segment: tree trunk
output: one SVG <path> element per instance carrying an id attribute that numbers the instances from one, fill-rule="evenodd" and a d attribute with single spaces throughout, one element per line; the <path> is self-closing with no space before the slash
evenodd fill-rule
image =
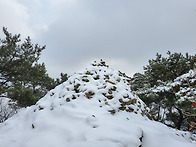
<path id="1" fill-rule="evenodd" d="M 184 119 L 184 117 L 181 109 L 180 109 L 176 107 L 175 107 L 178 111 L 180 115 L 179 116 L 178 123 L 177 121 L 177 126 L 176 126 L 178 130 L 180 130 L 182 123 Z"/>

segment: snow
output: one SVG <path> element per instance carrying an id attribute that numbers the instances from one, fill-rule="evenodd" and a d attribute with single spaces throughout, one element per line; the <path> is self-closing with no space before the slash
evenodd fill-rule
<path id="1" fill-rule="evenodd" d="M 175 81 L 180 80 L 188 80 L 190 78 L 196 78 L 196 69 L 192 70 L 191 70 L 187 73 L 182 75 L 175 79 L 177 80 Z"/>
<path id="2" fill-rule="evenodd" d="M 19 109 L 19 108 L 16 103 L 17 102 L 12 101 L 11 99 L 6 97 L 7 96 L 1 95 L 0 98 L 0 122 L 3 122 L 4 121 L 15 114 Z"/>
<path id="3" fill-rule="evenodd" d="M 37 102 L 36 105 L 23 109 L 18 113 L 0 125 L 0 146 L 5 147 L 93 147 L 158 147 L 168 147 L 172 146 L 185 147 L 196 147 L 196 137 L 188 132 L 179 131 L 169 128 L 161 123 L 150 120 L 149 110 L 142 100 L 136 95 L 131 92 L 129 78 L 120 72 L 110 68 L 102 61 L 94 63 L 77 73 L 73 75 L 64 83 L 58 86 Z"/>
<path id="4" fill-rule="evenodd" d="M 176 94 L 176 96 L 180 97 L 178 101 L 178 102 L 182 102 L 187 100 L 188 101 L 194 102 L 196 101 L 195 97 L 196 93 L 196 89 L 194 85 L 195 85 L 196 81 L 196 68 L 195 70 L 191 70 L 187 73 L 180 76 L 174 80 L 174 84 L 176 83 L 180 83 L 179 86 L 181 83 L 185 83 Z"/>
<path id="5" fill-rule="evenodd" d="M 165 91 L 170 92 L 168 91 L 172 92 L 180 87 L 179 92 L 178 90 L 175 94 L 177 98 L 178 96 L 178 101 L 179 103 L 184 101 L 188 101 L 195 102 L 196 89 L 194 85 L 195 85 L 196 81 L 196 68 L 195 70 L 191 70 L 187 73 L 180 76 L 175 79 L 173 80 L 175 81 L 169 81 L 168 83 L 159 81 L 159 83 L 162 83 L 158 86 L 156 86 L 147 90 L 143 90 L 138 92 L 138 94 L 147 93 L 152 93 L 150 92 L 156 93 L 167 92 Z"/>

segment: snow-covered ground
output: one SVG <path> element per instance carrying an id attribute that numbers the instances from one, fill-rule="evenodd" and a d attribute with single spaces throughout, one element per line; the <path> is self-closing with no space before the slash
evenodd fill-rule
<path id="1" fill-rule="evenodd" d="M 0 147 L 158 147 L 171 147 L 175 146 L 182 147 L 196 147 L 196 137 L 188 132 L 179 131 L 169 128 L 161 123 L 150 120 L 150 117 L 147 106 L 143 103 L 141 99 L 132 93 L 130 88 L 129 79 L 122 73 L 106 66 L 104 62 L 94 63 L 88 67 L 72 76 L 64 83 L 52 90 L 44 97 L 38 101 L 36 105 L 23 109 L 18 113 L 0 125 Z"/>

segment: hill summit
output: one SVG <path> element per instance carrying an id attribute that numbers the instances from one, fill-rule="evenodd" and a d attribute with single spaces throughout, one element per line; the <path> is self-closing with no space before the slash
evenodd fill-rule
<path id="1" fill-rule="evenodd" d="M 150 120 L 150 116 L 148 112 L 148 108 L 140 98 L 131 91 L 130 86 L 130 78 L 123 73 L 119 71 L 112 69 L 102 60 L 99 62 L 95 62 L 91 64 L 86 68 L 72 75 L 68 80 L 49 92 L 34 105 L 30 107 L 22 109 L 20 112 L 0 125 L 0 146 L 5 147 L 66 147 L 138 147 L 171 147 L 176 145 L 179 147 L 195 147 L 194 136 L 188 132 L 177 131 L 157 122 Z"/>
<path id="2" fill-rule="evenodd" d="M 144 103 L 139 97 L 131 92 L 130 85 L 130 78 L 123 73 L 119 71 L 109 68 L 102 59 L 100 62 L 95 62 L 86 68 L 79 72 L 73 75 L 64 83 L 59 86 L 55 89 L 51 91 L 44 99 L 63 99 L 61 100 L 53 101 L 53 103 L 59 103 L 60 106 L 66 103 L 73 103 L 71 104 L 78 103 L 75 101 L 80 101 L 80 105 L 84 103 L 93 103 L 88 105 L 93 105 L 93 109 L 103 109 L 113 114 L 118 113 L 116 112 L 123 111 L 130 112 L 144 116 L 150 117 L 147 106 Z M 39 108 L 43 108 L 46 106 L 42 105 L 42 101 L 38 102 Z M 88 111 L 90 111 L 89 108 L 91 106 L 88 106 Z M 54 104 L 57 105 L 59 104 Z"/>

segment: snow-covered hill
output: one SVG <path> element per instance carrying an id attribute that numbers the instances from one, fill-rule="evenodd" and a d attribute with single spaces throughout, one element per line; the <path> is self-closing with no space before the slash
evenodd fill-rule
<path id="1" fill-rule="evenodd" d="M 175 146 L 182 147 L 196 147 L 196 142 L 193 141 L 196 137 L 188 132 L 177 131 L 157 122 L 150 120 L 151 118 L 148 112 L 148 109 L 141 99 L 132 93 L 130 87 L 129 78 L 124 74 L 109 67 L 102 61 L 97 63 L 95 62 L 83 70 L 73 75 L 64 83 L 52 90 L 44 97 L 38 101 L 36 105 L 24 109 L 0 125 L 0 147 L 158 147 L 171 147 Z"/>

